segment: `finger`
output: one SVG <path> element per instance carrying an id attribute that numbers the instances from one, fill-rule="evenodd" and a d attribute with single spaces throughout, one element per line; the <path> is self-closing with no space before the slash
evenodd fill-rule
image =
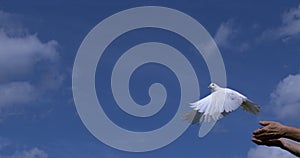
<path id="1" fill-rule="evenodd" d="M 258 134 L 255 134 L 252 136 L 263 141 L 274 139 L 278 139 L 278 138 L 271 134 L 262 133 Z"/>
<path id="2" fill-rule="evenodd" d="M 253 135 L 254 138 L 261 140 L 265 140 L 267 139 L 263 136 L 265 135 L 258 134 L 260 135 Z"/>
<path id="3" fill-rule="evenodd" d="M 264 140 L 258 139 L 254 137 L 251 139 L 251 140 L 258 145 L 274 146 L 279 146 L 280 144 L 279 145 L 278 140 Z"/>
<path id="4" fill-rule="evenodd" d="M 256 130 L 252 133 L 255 135 L 257 135 L 265 132 L 265 129 L 261 128 Z"/>
<path id="5" fill-rule="evenodd" d="M 251 140 L 253 140 L 251 141 L 257 144 L 258 145 L 262 145 L 264 143 L 262 141 L 254 137 L 253 136 Z"/>
<path id="6" fill-rule="evenodd" d="M 266 126 L 270 124 L 272 122 L 270 121 L 259 121 L 259 124 L 263 126 Z"/>
<path id="7" fill-rule="evenodd" d="M 254 137 L 252 137 L 251 140 L 255 142 L 260 142 L 262 141 Z"/>

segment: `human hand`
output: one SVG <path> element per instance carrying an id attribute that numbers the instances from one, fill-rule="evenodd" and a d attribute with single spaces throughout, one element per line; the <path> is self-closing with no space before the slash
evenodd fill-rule
<path id="1" fill-rule="evenodd" d="M 282 149 L 283 145 L 284 139 L 281 138 L 279 139 L 263 140 L 258 139 L 254 137 L 252 137 L 252 141 L 258 145 L 262 145 L 271 146 L 281 147 Z"/>
<path id="2" fill-rule="evenodd" d="M 253 132 L 253 138 L 255 138 L 255 140 L 260 140 L 264 142 L 268 141 L 272 141 L 278 139 L 285 136 L 286 132 L 286 126 L 283 125 L 277 122 L 269 121 L 260 121 L 259 124 L 265 127 L 258 129 Z M 272 143 L 274 142 L 270 142 Z"/>
<path id="3" fill-rule="evenodd" d="M 296 141 L 300 142 L 300 129 L 298 128 L 283 125 L 277 122 L 267 121 L 261 121 L 259 122 L 263 127 L 254 131 L 253 134 L 252 141 L 258 145 L 274 146 L 279 147 L 283 149 L 288 151 L 296 156 L 300 157 L 300 144 L 294 141 Z M 290 139 L 295 140 L 293 141 L 289 140 Z M 287 139 L 284 138 L 289 138 Z"/>

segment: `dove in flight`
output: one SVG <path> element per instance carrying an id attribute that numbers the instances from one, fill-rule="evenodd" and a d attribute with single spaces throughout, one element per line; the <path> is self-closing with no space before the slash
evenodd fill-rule
<path id="1" fill-rule="evenodd" d="M 208 88 L 210 88 L 212 92 L 211 94 L 207 96 L 202 99 L 191 104 L 192 111 L 186 114 L 185 119 L 189 122 L 193 124 L 197 124 L 197 123 L 201 124 L 198 136 L 203 137 L 212 129 L 217 121 L 226 115 L 240 107 L 244 110 L 253 114 L 258 114 L 260 109 L 259 105 L 254 103 L 245 96 L 234 90 L 227 88 L 223 88 L 214 83 L 211 83 Z"/>

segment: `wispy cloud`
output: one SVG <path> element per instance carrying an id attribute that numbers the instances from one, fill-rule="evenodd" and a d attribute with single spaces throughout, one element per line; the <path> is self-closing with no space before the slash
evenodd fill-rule
<path id="1" fill-rule="evenodd" d="M 0 26 L 1 30 L 6 30 L 4 31 L 11 35 L 18 35 L 26 33 L 27 31 L 22 25 L 21 23 L 22 19 L 23 18 L 19 15 L 14 14 L 5 12 L 0 10 Z"/>
<path id="2" fill-rule="evenodd" d="M 22 147 L 22 149 L 20 149 L 20 145 L 16 144 L 16 143 L 9 140 L 0 136 L 0 158 L 47 158 L 48 156 L 48 154 L 44 151 L 38 148 L 39 147 L 26 148 L 26 149 Z M 11 152 L 4 154 L 7 149 L 9 149 Z M 22 146 L 24 146 L 23 144 Z"/>
<path id="3" fill-rule="evenodd" d="M 65 76 L 58 70 L 59 62 L 58 44 L 54 39 L 47 42 L 42 42 L 36 34 L 30 34 L 25 31 L 27 30 L 14 21 L 19 18 L 15 15 L 1 11 L 0 12 L 0 88 L 0 108 L 8 108 L 14 105 L 20 105 L 27 104 L 34 101 L 46 92 L 60 87 Z"/>
<path id="4" fill-rule="evenodd" d="M 234 32 L 233 25 L 233 24 L 232 20 L 229 21 L 221 24 L 216 33 L 214 37 L 215 41 L 219 44 L 218 45 L 222 46 L 226 46 L 230 45 L 228 40 L 232 37 L 232 33 Z"/>
<path id="5" fill-rule="evenodd" d="M 277 147 L 270 147 L 262 146 L 258 146 L 254 148 L 251 148 L 248 152 L 247 158 L 268 158 L 266 157 L 275 158 L 295 158 L 297 157 L 293 155 L 285 150 L 282 149 Z"/>
<path id="6" fill-rule="evenodd" d="M 281 39 L 279 40 L 286 41 L 295 38 L 299 38 L 300 36 L 300 4 L 297 8 L 293 8 L 282 14 L 281 21 L 281 25 L 275 28 L 269 29 L 264 31 L 259 39 L 262 40 L 276 40 Z"/>
<path id="7" fill-rule="evenodd" d="M 57 43 L 56 41 L 50 41 L 46 43 L 42 43 L 37 37 L 36 35 L 17 36 L 10 36 L 2 30 L 0 30 L 0 68 L 5 71 L 0 71 L 0 75 L 1 77 L 0 82 L 2 81 L 11 80 L 15 78 L 21 77 L 30 73 L 40 65 L 36 65 L 43 62 L 51 62 L 55 63 L 58 59 L 58 52 L 56 51 Z"/>
<path id="8" fill-rule="evenodd" d="M 279 25 L 272 28 L 264 29 L 262 31 L 258 24 L 243 26 L 238 24 L 235 19 L 230 19 L 222 23 L 221 24 L 216 32 L 214 38 L 219 47 L 232 51 L 243 52 L 248 50 L 252 47 L 256 45 L 260 45 L 262 43 L 270 41 L 279 40 L 286 42 L 292 39 L 300 38 L 300 4 L 298 7 L 289 9 L 281 15 L 281 21 Z M 245 40 L 244 36 L 245 32 L 249 32 L 253 32 L 253 35 L 250 35 L 250 40 Z M 251 40 L 251 36 L 253 36 L 252 38 Z"/>
<path id="9" fill-rule="evenodd" d="M 36 96 L 36 89 L 34 86 L 27 82 L 11 82 L 11 83 L 0 85 L 0 107 L 12 105 L 22 103 L 26 103 L 32 101 Z"/>
<path id="10" fill-rule="evenodd" d="M 248 49 L 249 48 L 249 44 L 245 42 L 242 42 L 237 39 L 239 39 L 241 35 L 241 31 L 242 31 L 239 27 L 234 21 L 234 20 L 231 19 L 226 22 L 222 23 L 219 27 L 214 37 L 215 40 L 218 45 L 218 46 L 222 47 L 226 49 L 242 52 Z"/>
<path id="11" fill-rule="evenodd" d="M 277 87 L 271 95 L 271 101 L 273 105 L 274 103 L 274 112 L 279 118 L 286 119 L 300 119 L 299 113 L 300 109 L 300 88 L 299 90 L 300 84 L 300 74 L 295 74 L 297 75 L 290 75 L 288 76 L 278 83 Z"/>
<path id="12" fill-rule="evenodd" d="M 36 148 L 28 149 L 30 150 L 17 151 L 11 155 L 0 155 L 0 158 L 47 158 L 48 156 L 48 154 L 42 150 L 39 149 L 35 147 Z"/>

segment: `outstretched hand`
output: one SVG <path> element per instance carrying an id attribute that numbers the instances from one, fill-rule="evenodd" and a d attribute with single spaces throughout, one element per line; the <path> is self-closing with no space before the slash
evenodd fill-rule
<path id="1" fill-rule="evenodd" d="M 286 132 L 286 126 L 283 125 L 277 122 L 269 121 L 261 121 L 259 122 L 263 127 L 259 129 L 258 129 L 253 132 L 253 138 L 256 138 L 254 139 L 264 141 L 268 140 L 268 141 L 281 138 L 285 136 Z"/>
<path id="2" fill-rule="evenodd" d="M 282 147 L 283 146 L 283 142 L 284 140 L 280 138 L 284 137 L 285 133 L 286 133 L 285 126 L 277 122 L 269 121 L 260 121 L 259 124 L 263 126 L 263 127 L 256 130 L 253 133 L 252 141 L 257 144 L 259 145 L 274 146 Z"/>
<path id="3" fill-rule="evenodd" d="M 262 145 L 271 146 L 283 147 L 283 142 L 284 140 L 282 138 L 278 139 L 265 140 L 261 140 L 254 137 L 252 137 L 252 141 L 258 145 Z"/>
<path id="4" fill-rule="evenodd" d="M 258 145 L 274 146 L 279 147 L 290 152 L 291 153 L 299 157 L 300 157 L 300 144 L 294 141 L 296 141 L 300 142 L 300 129 L 298 128 L 283 125 L 277 122 L 269 121 L 259 121 L 260 125 L 264 126 L 263 127 L 256 130 L 253 133 L 252 141 Z M 293 141 L 289 140 L 290 139 L 295 140 Z"/>

